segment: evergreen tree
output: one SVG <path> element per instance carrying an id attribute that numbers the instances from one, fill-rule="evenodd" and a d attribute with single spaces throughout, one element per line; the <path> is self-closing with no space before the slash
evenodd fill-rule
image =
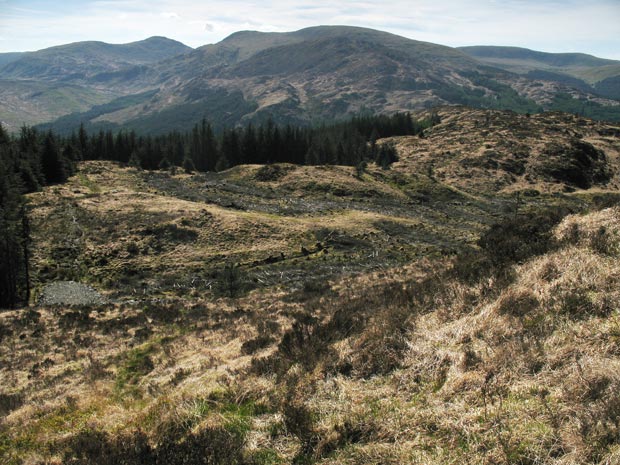
<path id="1" fill-rule="evenodd" d="M 139 149 L 132 151 L 131 155 L 128 161 L 128 166 L 138 169 L 142 168 L 141 158 L 139 153 Z"/>
<path id="2" fill-rule="evenodd" d="M 50 130 L 46 135 L 44 141 L 41 154 L 41 165 L 43 174 L 45 178 L 46 184 L 59 183 L 64 181 L 67 179 L 68 175 L 65 163 L 61 156 L 53 133 Z"/>
<path id="3" fill-rule="evenodd" d="M 390 165 L 398 160 L 397 151 L 393 144 L 382 144 L 378 149 L 377 155 L 375 159 L 376 164 L 380 166 L 384 169 L 388 169 Z"/>
<path id="4" fill-rule="evenodd" d="M 183 158 L 182 166 L 184 170 L 187 174 L 189 174 L 193 173 L 196 169 L 193 162 L 192 158 L 188 156 L 185 156 L 184 160 Z"/>
<path id="5" fill-rule="evenodd" d="M 320 155 L 318 146 L 314 143 L 311 143 L 306 153 L 304 161 L 306 165 L 319 165 L 320 163 Z"/>
<path id="6" fill-rule="evenodd" d="M 78 139 L 79 149 L 82 155 L 82 159 L 91 159 L 91 155 L 89 151 L 90 146 L 88 136 L 84 127 L 83 123 L 81 123 L 78 133 Z"/>
<path id="7" fill-rule="evenodd" d="M 162 158 L 158 165 L 159 170 L 168 170 L 173 166 L 170 162 L 167 157 L 163 157 L 165 158 Z"/>
<path id="8" fill-rule="evenodd" d="M 224 131 L 222 139 L 221 155 L 218 164 L 220 164 L 220 168 L 216 168 L 217 172 L 221 170 L 221 165 L 220 160 L 226 160 L 227 164 L 226 168 L 238 165 L 241 158 L 241 149 L 239 141 L 239 136 L 237 131 L 233 129 Z"/>
<path id="9" fill-rule="evenodd" d="M 204 160 L 205 169 L 202 171 L 212 171 L 216 170 L 216 166 L 219 156 L 217 142 L 211 125 L 203 119 L 201 127 L 200 136 L 201 156 Z"/>
<path id="10" fill-rule="evenodd" d="M 7 161 L 8 144 L 4 143 L 0 145 L 0 308 L 12 307 L 21 302 L 27 301 L 29 294 L 28 257 L 29 229 L 25 211 L 18 178 L 9 168 Z"/>
<path id="11" fill-rule="evenodd" d="M 255 131 L 251 122 L 245 130 L 243 134 L 241 145 L 241 162 L 244 163 L 250 163 L 250 164 L 258 162 L 258 143 Z"/>

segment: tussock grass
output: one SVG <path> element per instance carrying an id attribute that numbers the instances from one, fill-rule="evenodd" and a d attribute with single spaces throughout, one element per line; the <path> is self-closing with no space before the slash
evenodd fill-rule
<path id="1" fill-rule="evenodd" d="M 424 258 L 400 267 L 374 269 L 364 273 L 325 276 L 307 273 L 295 288 L 273 287 L 223 295 L 195 296 L 192 301 L 172 296 L 165 300 L 111 303 L 94 309 L 35 308 L 28 312 L 11 311 L 0 314 L 1 360 L 0 406 L 5 415 L 0 426 L 0 461 L 13 464 L 201 463 L 259 465 L 282 463 L 349 464 L 453 463 L 516 464 L 616 463 L 620 440 L 620 250 L 620 212 L 617 207 L 589 213 L 541 217 L 524 211 L 484 235 L 467 257 Z M 360 231 L 382 219 L 374 213 L 356 212 L 336 218 L 330 230 L 302 237 L 323 242 Z M 170 210 L 162 235 L 181 234 L 181 242 L 198 238 L 186 236 L 183 228 L 196 230 L 195 217 Z M 209 206 L 209 212 L 225 226 L 235 227 L 236 212 Z M 269 221 L 307 226 L 312 219 L 269 217 Z M 242 212 L 241 218 L 256 220 L 255 212 Z M 323 261 L 319 253 L 305 261 Z M 391 232 L 397 226 L 383 224 Z"/>

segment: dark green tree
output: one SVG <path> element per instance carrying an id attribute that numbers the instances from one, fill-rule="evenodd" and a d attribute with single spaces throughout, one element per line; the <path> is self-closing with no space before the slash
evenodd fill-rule
<path id="1" fill-rule="evenodd" d="M 41 153 L 41 165 L 43 174 L 45 178 L 46 184 L 60 183 L 66 180 L 68 176 L 67 169 L 64 160 L 61 156 L 55 137 L 50 130 L 45 137 Z"/>
<path id="2" fill-rule="evenodd" d="M 19 303 L 27 302 L 29 295 L 28 257 L 29 235 L 29 229 L 19 180 L 15 173 L 11 170 L 8 161 L 8 144 L 4 143 L 0 145 L 0 308 L 13 307 Z"/>

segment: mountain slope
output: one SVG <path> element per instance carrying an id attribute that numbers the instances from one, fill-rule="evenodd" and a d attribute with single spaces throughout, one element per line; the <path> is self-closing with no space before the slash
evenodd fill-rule
<path id="1" fill-rule="evenodd" d="M 620 61 L 604 59 L 581 53 L 548 53 L 515 47 L 485 46 L 472 46 L 458 48 L 469 55 L 487 64 L 520 74 L 524 74 L 534 79 L 562 82 L 570 86 L 580 88 L 584 91 L 597 93 L 604 97 L 618 99 L 620 95 L 620 85 L 618 81 L 620 77 Z M 572 77 L 574 80 L 567 80 L 567 76 Z"/>
<path id="2" fill-rule="evenodd" d="M 22 124 L 40 124 L 63 116 L 69 113 L 86 111 L 96 105 L 105 103 L 115 98 L 117 94 L 103 89 L 97 89 L 70 83 L 23 80 L 0 80 L 0 124 L 12 131 L 17 131 Z"/>
<path id="3" fill-rule="evenodd" d="M 26 55 L 0 69 L 0 77 L 69 83 L 107 94 L 110 105 L 92 107 L 63 119 L 50 125 L 60 132 L 72 131 L 80 120 L 95 129 L 116 129 L 125 127 L 152 133 L 188 128 L 205 116 L 220 127 L 268 119 L 283 123 L 309 124 L 342 118 L 368 111 L 376 113 L 418 110 L 444 104 L 459 104 L 473 107 L 503 109 L 534 113 L 544 109 L 558 109 L 599 119 L 620 120 L 620 102 L 614 99 L 620 93 L 615 76 L 604 73 L 617 65 L 578 53 L 559 58 L 535 52 L 509 49 L 512 55 L 527 63 L 530 68 L 515 68 L 520 74 L 513 72 L 514 65 L 492 66 L 457 49 L 413 40 L 377 30 L 344 26 L 319 26 L 286 33 L 237 32 L 218 43 L 189 51 L 183 45 L 161 38 L 152 38 L 142 42 L 118 46 L 96 43 L 75 44 Z M 563 71 L 566 67 L 607 77 L 594 86 Z M 12 97 L 25 102 L 31 97 L 15 91 Z M 13 105 L 17 112 L 11 116 L 14 128 L 19 116 L 19 105 Z M 52 115 L 43 104 L 42 114 Z M 124 99 L 133 93 L 135 98 Z"/>
<path id="4" fill-rule="evenodd" d="M 11 52 L 7 53 L 0 53 L 0 67 L 8 63 L 15 61 L 20 58 L 23 54 L 23 52 Z"/>
<path id="5" fill-rule="evenodd" d="M 91 122 L 142 127 L 145 119 L 156 118 L 161 122 L 166 120 L 175 121 L 184 113 L 201 109 L 203 115 L 216 122 L 227 117 L 231 109 L 218 110 L 221 100 L 240 95 L 232 109 L 245 108 L 236 114 L 237 122 L 260 120 L 270 117 L 278 121 L 310 122 L 344 117 L 365 110 L 384 112 L 418 109 L 442 103 L 466 103 L 497 107 L 508 102 L 524 111 L 536 111 L 536 103 L 521 98 L 513 89 L 497 80 L 511 78 L 510 73 L 482 65 L 458 50 L 443 46 L 415 41 L 387 33 L 362 28 L 322 26 L 284 34 L 245 32 L 234 34 L 218 44 L 199 48 L 191 53 L 159 63 L 145 73 L 145 79 L 159 82 L 159 91 L 147 104 L 100 115 Z"/>
<path id="6" fill-rule="evenodd" d="M 410 111 L 443 104 L 455 104 L 498 109 L 507 108 L 521 112 L 537 112 L 542 108 L 563 109 L 600 118 L 620 118 L 620 107 L 613 107 L 617 102 L 596 97 L 591 85 L 566 75 L 524 76 L 483 63 L 458 49 L 412 40 L 389 33 L 362 28 L 339 26 L 319 26 L 288 33 L 264 33 L 249 31 L 235 33 L 217 44 L 201 47 L 190 53 L 164 61 L 144 71 L 140 79 L 157 84 L 159 91 L 146 103 L 83 117 L 96 127 L 130 127 L 140 130 L 180 129 L 179 122 L 195 120 L 204 116 L 215 122 L 242 123 L 272 118 L 277 122 L 309 123 L 341 118 L 364 111 L 381 112 Z M 571 58 L 573 63 L 590 62 L 603 65 L 606 61 L 579 55 Z M 55 127 L 60 130 L 66 129 L 66 121 Z"/>
<path id="7" fill-rule="evenodd" d="M 521 72 L 530 69 L 539 69 L 545 67 L 570 69 L 575 68 L 579 69 L 615 65 L 620 65 L 617 61 L 599 58 L 594 56 L 581 53 L 553 53 L 541 52 L 523 48 L 515 47 L 489 46 L 470 46 L 458 48 L 471 56 L 486 62 L 507 66 L 512 65 L 512 68 Z"/>
<path id="8" fill-rule="evenodd" d="M 0 68 L 0 76 L 4 79 L 25 79 L 55 81 L 70 81 L 87 79 L 100 73 L 115 71 L 132 66 L 153 63 L 178 54 L 186 53 L 192 49 L 179 42 L 162 37 L 152 37 L 142 41 L 118 45 L 101 42 L 81 42 L 49 48 L 35 52 L 24 53 L 17 59 Z"/>
<path id="9" fill-rule="evenodd" d="M 141 79 L 148 65 L 190 51 L 190 48 L 176 41 L 161 37 L 152 37 L 145 40 L 127 44 L 117 45 L 100 42 L 80 42 L 27 53 L 0 55 L 0 122 L 14 132 L 23 124 L 38 124 L 48 122 L 68 114 L 90 110 L 95 105 L 107 103 L 119 97 L 152 89 L 156 83 Z M 3 57 L 7 60 L 2 64 Z"/>

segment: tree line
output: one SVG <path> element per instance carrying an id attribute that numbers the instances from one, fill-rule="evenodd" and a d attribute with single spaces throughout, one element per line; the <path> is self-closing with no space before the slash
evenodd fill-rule
<path id="1" fill-rule="evenodd" d="M 76 171 L 76 162 L 82 157 L 79 151 L 70 141 L 59 138 L 51 132 L 42 133 L 33 128 L 23 126 L 17 136 L 10 136 L 0 124 L 0 308 L 5 308 L 29 301 L 30 295 L 29 259 L 30 253 L 30 227 L 25 198 L 23 194 L 35 191 L 46 185 L 63 182 Z"/>
<path id="2" fill-rule="evenodd" d="M 174 132 L 159 136 L 140 136 L 131 131 L 87 133 L 83 126 L 68 137 L 60 137 L 51 131 L 43 132 L 24 126 L 17 135 L 10 135 L 0 126 L 0 308 L 12 307 L 29 300 L 30 294 L 28 265 L 30 236 L 27 208 L 23 194 L 35 191 L 46 185 L 63 182 L 76 171 L 77 162 L 81 160 L 112 160 L 149 170 L 181 167 L 187 171 L 221 171 L 240 164 L 290 163 L 312 165 L 334 164 L 362 167 L 370 161 L 386 168 L 397 159 L 396 150 L 389 144 L 375 144 L 378 139 L 392 136 L 422 134 L 423 130 L 436 122 L 435 118 L 423 121 L 414 121 L 408 112 L 394 115 L 362 116 L 353 118 L 349 121 L 316 127 L 279 126 L 270 121 L 260 125 L 226 129 L 216 134 L 209 122 L 203 120 L 186 133 Z"/>
<path id="3" fill-rule="evenodd" d="M 69 147 L 67 156 L 74 157 L 77 153 L 81 159 L 115 160 L 148 170 L 182 167 L 188 171 L 221 171 L 240 164 L 290 163 L 304 165 L 321 165 L 328 164 L 356 166 L 362 162 L 375 162 L 384 167 L 396 161 L 396 151 L 387 144 L 375 145 L 377 139 L 393 136 L 421 134 L 423 130 L 432 124 L 432 120 L 414 121 L 409 113 L 399 113 L 391 116 L 383 115 L 354 117 L 350 121 L 315 127 L 308 127 L 288 125 L 280 126 L 268 121 L 259 125 L 250 124 L 244 127 L 229 128 L 216 133 L 210 123 L 204 119 L 187 132 L 174 131 L 160 136 L 138 136 L 134 131 L 100 131 L 89 135 L 82 125 L 79 130 L 63 140 L 63 147 Z"/>

